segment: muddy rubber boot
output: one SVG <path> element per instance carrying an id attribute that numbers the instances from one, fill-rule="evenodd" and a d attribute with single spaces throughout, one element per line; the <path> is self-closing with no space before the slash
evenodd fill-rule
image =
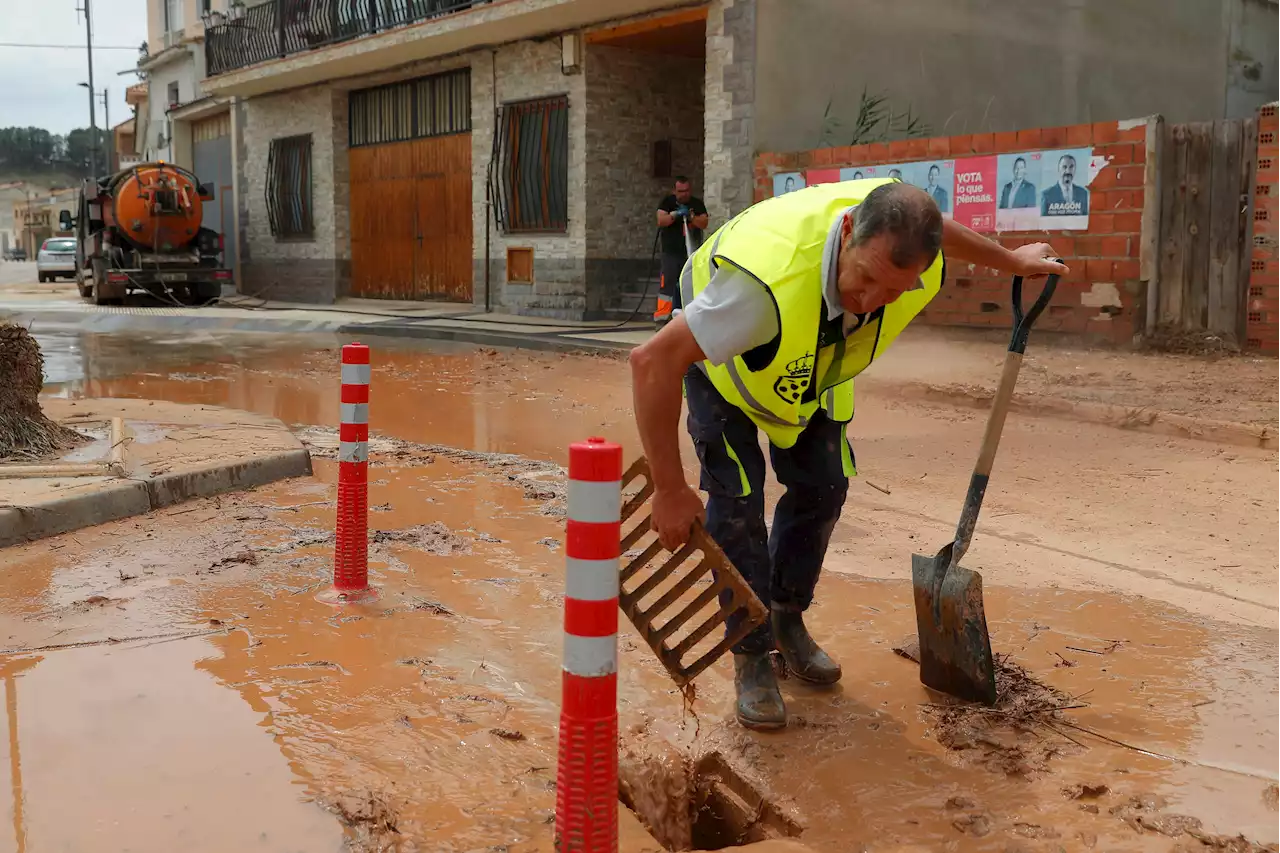
<path id="1" fill-rule="evenodd" d="M 842 674 L 841 667 L 816 644 L 805 627 L 802 613 L 775 609 L 771 610 L 771 626 L 776 646 L 792 675 L 805 682 L 817 685 L 831 685 L 839 681 Z"/>
<path id="2" fill-rule="evenodd" d="M 734 654 L 735 669 L 736 711 L 737 719 L 744 727 L 757 730 L 779 729 L 786 726 L 787 719 L 785 706 L 778 685 L 775 673 L 768 653 L 754 654 Z"/>

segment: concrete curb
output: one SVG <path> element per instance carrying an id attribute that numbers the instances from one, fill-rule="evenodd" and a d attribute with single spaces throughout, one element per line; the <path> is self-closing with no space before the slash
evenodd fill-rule
<path id="1" fill-rule="evenodd" d="M 1113 428 L 1202 441 L 1226 445 L 1274 450 L 1279 448 L 1276 429 L 1245 423 L 1214 420 L 1176 414 L 1144 407 L 1129 407 L 1052 397 L 1027 397 L 1015 393 L 1011 406 L 1012 411 L 1100 425 Z M 902 383 L 874 383 L 900 399 L 912 399 L 980 409 L 990 409 L 994 391 L 977 391 L 961 386 L 950 386 L 916 382 Z"/>
<path id="2" fill-rule="evenodd" d="M 156 509 L 194 498 L 203 498 L 231 491 L 250 488 L 289 478 L 313 475 L 310 454 L 304 447 L 293 450 L 276 453 L 246 462 L 233 464 L 217 464 L 194 470 L 165 474 L 148 481 L 146 487 L 151 510 Z"/>
<path id="3" fill-rule="evenodd" d="M 201 498 L 262 485 L 288 478 L 309 476 L 313 473 L 310 455 L 303 447 L 267 455 L 245 462 L 231 462 L 164 474 L 148 480 L 120 480 L 86 492 L 60 495 L 23 506 L 0 506 L 0 547 L 22 543 L 149 512 L 194 498 Z"/>
<path id="4" fill-rule="evenodd" d="M 0 506 L 0 547 L 18 544 L 148 512 L 153 509 L 145 483 L 132 480 L 121 480 L 104 488 L 88 492 L 65 495 L 24 506 Z"/>

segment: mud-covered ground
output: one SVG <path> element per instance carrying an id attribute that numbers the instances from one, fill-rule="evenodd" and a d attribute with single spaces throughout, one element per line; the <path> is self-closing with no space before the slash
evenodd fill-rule
<path id="1" fill-rule="evenodd" d="M 279 416 L 314 448 L 316 477 L 183 506 L 0 552 L 9 582 L 0 597 L 13 802 L 15 849 L 256 850 L 551 850 L 560 649 L 565 446 L 574 439 L 605 433 L 635 453 L 625 364 L 616 360 L 470 350 L 435 352 L 375 347 L 369 552 L 378 601 L 338 612 L 319 602 L 332 557 L 336 351 L 329 343 L 196 340 L 197 360 L 152 343 L 110 341 L 116 368 L 50 391 L 219 403 Z M 810 620 L 816 635 L 846 668 L 841 686 L 821 693 L 784 681 L 792 725 L 780 735 L 749 734 L 730 722 L 731 673 L 723 662 L 702 676 L 690 709 L 637 637 L 623 631 L 619 706 L 627 748 L 661 756 L 688 779 L 651 771 L 645 817 L 662 821 L 652 790 L 689 792 L 687 831 L 729 843 L 706 793 L 729 786 L 759 811 L 756 832 L 793 833 L 815 850 L 1257 850 L 1276 841 L 1276 454 L 1035 418 L 1011 417 L 968 565 L 983 572 L 993 644 L 1003 663 L 1003 698 L 992 712 L 960 709 L 921 687 L 905 641 L 915 630 L 908 577 L 911 552 L 931 553 L 950 535 L 983 424 L 983 413 L 895 400 L 879 383 L 861 395 L 852 434 L 859 467 Z M 624 849 L 643 849 L 629 821 Z"/>
<path id="2" fill-rule="evenodd" d="M 1072 344 L 1060 344 L 1032 331 L 1017 387 L 1020 395 L 1046 395 L 1075 402 L 1094 403 L 1264 426 L 1276 427 L 1279 382 L 1276 358 L 1259 355 L 1142 353 L 1111 349 L 1091 349 Z M 1004 330 L 985 332 L 973 330 L 914 328 L 865 374 L 868 382 L 922 382 L 980 396 L 987 396 L 998 381 L 1008 335 Z"/>

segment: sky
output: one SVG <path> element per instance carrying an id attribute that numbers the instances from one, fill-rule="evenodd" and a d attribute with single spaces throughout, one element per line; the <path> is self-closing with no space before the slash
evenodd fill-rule
<path id="1" fill-rule="evenodd" d="M 88 79 L 84 17 L 75 10 L 85 0 L 0 0 L 0 107 L 0 126 L 37 126 L 58 134 L 89 125 L 88 92 L 77 84 Z M 132 115 L 124 100 L 124 88 L 140 81 L 136 75 L 118 76 L 118 72 L 136 67 L 139 46 L 147 38 L 146 0 L 91 0 L 94 48 L 94 85 L 98 92 L 108 88 L 110 123 L 117 124 Z M 13 47 L 12 43 L 74 45 L 73 49 Z M 106 127 L 100 97 L 95 109 L 98 127 Z M 15 14 L 14 6 L 27 10 L 27 14 Z M 112 46 L 129 48 L 123 50 L 101 49 Z"/>

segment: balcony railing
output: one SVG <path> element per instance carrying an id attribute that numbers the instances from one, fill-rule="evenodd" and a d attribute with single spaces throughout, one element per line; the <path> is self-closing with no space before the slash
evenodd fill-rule
<path id="1" fill-rule="evenodd" d="M 270 0 L 246 8 L 240 16 L 206 30 L 205 39 L 207 73 L 212 76 L 247 67 L 260 62 L 287 56 L 422 21 L 449 15 L 487 3 L 492 0 Z"/>

